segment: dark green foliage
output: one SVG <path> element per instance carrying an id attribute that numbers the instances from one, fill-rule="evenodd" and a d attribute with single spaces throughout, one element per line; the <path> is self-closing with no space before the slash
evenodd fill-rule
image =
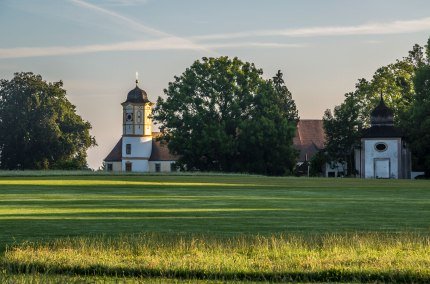
<path id="1" fill-rule="evenodd" d="M 339 162 L 347 162 L 348 175 L 352 175 L 353 163 L 354 146 L 356 146 L 360 135 L 360 130 L 364 122 L 359 119 L 359 112 L 354 101 L 354 94 L 350 92 L 347 96 L 343 104 L 339 106 L 335 107 L 333 115 L 330 110 L 326 110 L 323 119 L 323 123 L 327 138 L 325 149 L 330 161 Z"/>
<path id="2" fill-rule="evenodd" d="M 310 163 L 310 176 L 323 176 L 323 169 L 326 163 L 329 162 L 327 157 L 327 153 L 323 151 L 319 151 L 311 158 Z"/>
<path id="3" fill-rule="evenodd" d="M 423 59 L 416 72 L 414 77 L 415 95 L 415 100 L 408 116 L 409 120 L 405 121 L 406 128 L 409 136 L 411 145 L 418 167 L 424 170 L 427 177 L 430 177 L 430 62 L 430 58 Z M 426 47 L 426 52 L 427 56 L 430 55 L 430 37 L 428 44 Z"/>
<path id="4" fill-rule="evenodd" d="M 165 92 L 167 99 L 159 98 L 154 113 L 154 119 L 162 124 L 163 137 L 169 144 L 169 149 L 180 156 L 179 164 L 190 170 L 258 173 L 273 175 L 281 175 L 291 172 L 295 162 L 296 153 L 291 144 L 298 118 L 295 104 L 282 78 L 280 70 L 272 80 L 265 80 L 261 77 L 262 70 L 247 62 L 243 62 L 236 58 L 221 57 L 219 58 L 203 58 L 202 61 L 197 61 L 179 77 L 175 77 L 175 81 L 170 83 Z"/>
<path id="5" fill-rule="evenodd" d="M 0 80 L 0 168 L 5 169 L 81 169 L 86 168 L 86 148 L 96 145 L 95 139 L 88 133 L 91 128 L 90 123 L 83 120 L 76 112 L 75 106 L 66 99 L 66 92 L 62 87 L 62 81 L 51 83 L 44 81 L 40 75 L 36 75 L 30 72 L 15 73 L 13 80 Z"/>

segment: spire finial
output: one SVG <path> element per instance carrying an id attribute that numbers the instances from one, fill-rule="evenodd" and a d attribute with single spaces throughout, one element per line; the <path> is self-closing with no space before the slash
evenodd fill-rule
<path id="1" fill-rule="evenodd" d="M 136 84 L 137 86 L 139 82 L 138 77 L 138 73 L 136 70 L 136 82 L 135 80 Z"/>

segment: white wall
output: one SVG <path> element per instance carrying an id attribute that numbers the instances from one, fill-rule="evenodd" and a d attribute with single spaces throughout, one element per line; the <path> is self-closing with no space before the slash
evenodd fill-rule
<path id="1" fill-rule="evenodd" d="M 149 171 L 148 160 L 144 159 L 124 159 L 123 157 L 122 164 L 122 171 L 126 172 L 126 163 L 128 162 L 132 163 L 132 172 L 147 172 Z"/>
<path id="2" fill-rule="evenodd" d="M 401 143 L 400 139 L 388 139 L 386 138 L 382 139 L 363 139 L 364 153 L 364 178 L 375 178 L 374 165 L 375 159 L 381 159 L 388 158 L 390 161 L 390 178 L 399 178 L 399 148 Z M 381 142 L 387 144 L 387 149 L 381 153 L 374 148 L 376 144 Z"/>
<path id="3" fill-rule="evenodd" d="M 123 159 L 132 158 L 144 158 L 149 159 L 150 156 L 152 151 L 152 137 L 133 137 L 123 136 L 122 141 L 122 155 Z M 131 144 L 131 154 L 126 154 L 126 144 Z"/>

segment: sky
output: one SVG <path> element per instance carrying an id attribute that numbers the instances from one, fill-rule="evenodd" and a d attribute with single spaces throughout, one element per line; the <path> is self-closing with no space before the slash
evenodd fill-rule
<path id="1" fill-rule="evenodd" d="M 279 69 L 283 72 L 287 87 L 292 93 L 302 119 L 321 119 L 325 110 L 341 103 L 345 93 L 353 91 L 358 78 L 370 78 L 377 69 L 405 56 L 415 43 L 424 45 L 430 35 L 430 1 L 426 0 L 296 0 L 85 0 L 0 0 L 0 79 L 11 79 L 14 72 L 31 72 L 42 75 L 45 80 L 52 82 L 62 80 L 69 100 L 77 107 L 77 113 L 92 124 L 91 134 L 96 137 L 98 146 L 88 150 L 88 164 L 96 170 L 122 135 L 122 111 L 121 102 L 125 101 L 128 91 L 134 88 L 135 72 L 139 73 L 140 87 L 146 90 L 151 101 L 164 96 L 163 89 L 195 61 L 203 57 L 229 56 L 253 63 L 264 71 L 264 78 L 271 78 Z"/>

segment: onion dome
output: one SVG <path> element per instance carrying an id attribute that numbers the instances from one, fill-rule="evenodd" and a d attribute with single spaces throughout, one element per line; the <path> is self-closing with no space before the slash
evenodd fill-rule
<path id="1" fill-rule="evenodd" d="M 371 128 L 363 129 L 362 134 L 362 138 L 400 138 L 404 136 L 402 130 L 394 126 L 394 118 L 393 111 L 385 105 L 383 98 L 381 93 L 381 98 L 379 103 L 377 107 L 371 112 Z"/>
<path id="2" fill-rule="evenodd" d="M 392 110 L 386 106 L 383 99 L 382 95 L 381 93 L 381 98 L 379 103 L 377 107 L 371 112 L 371 125 L 374 126 L 381 126 L 385 125 L 386 126 L 393 126 L 394 124 L 394 115 Z"/>
<path id="3" fill-rule="evenodd" d="M 148 96 L 146 92 L 138 87 L 138 80 L 136 80 L 136 87 L 128 93 L 127 98 L 127 100 L 123 103 L 146 103 L 150 102 L 148 98 Z"/>

